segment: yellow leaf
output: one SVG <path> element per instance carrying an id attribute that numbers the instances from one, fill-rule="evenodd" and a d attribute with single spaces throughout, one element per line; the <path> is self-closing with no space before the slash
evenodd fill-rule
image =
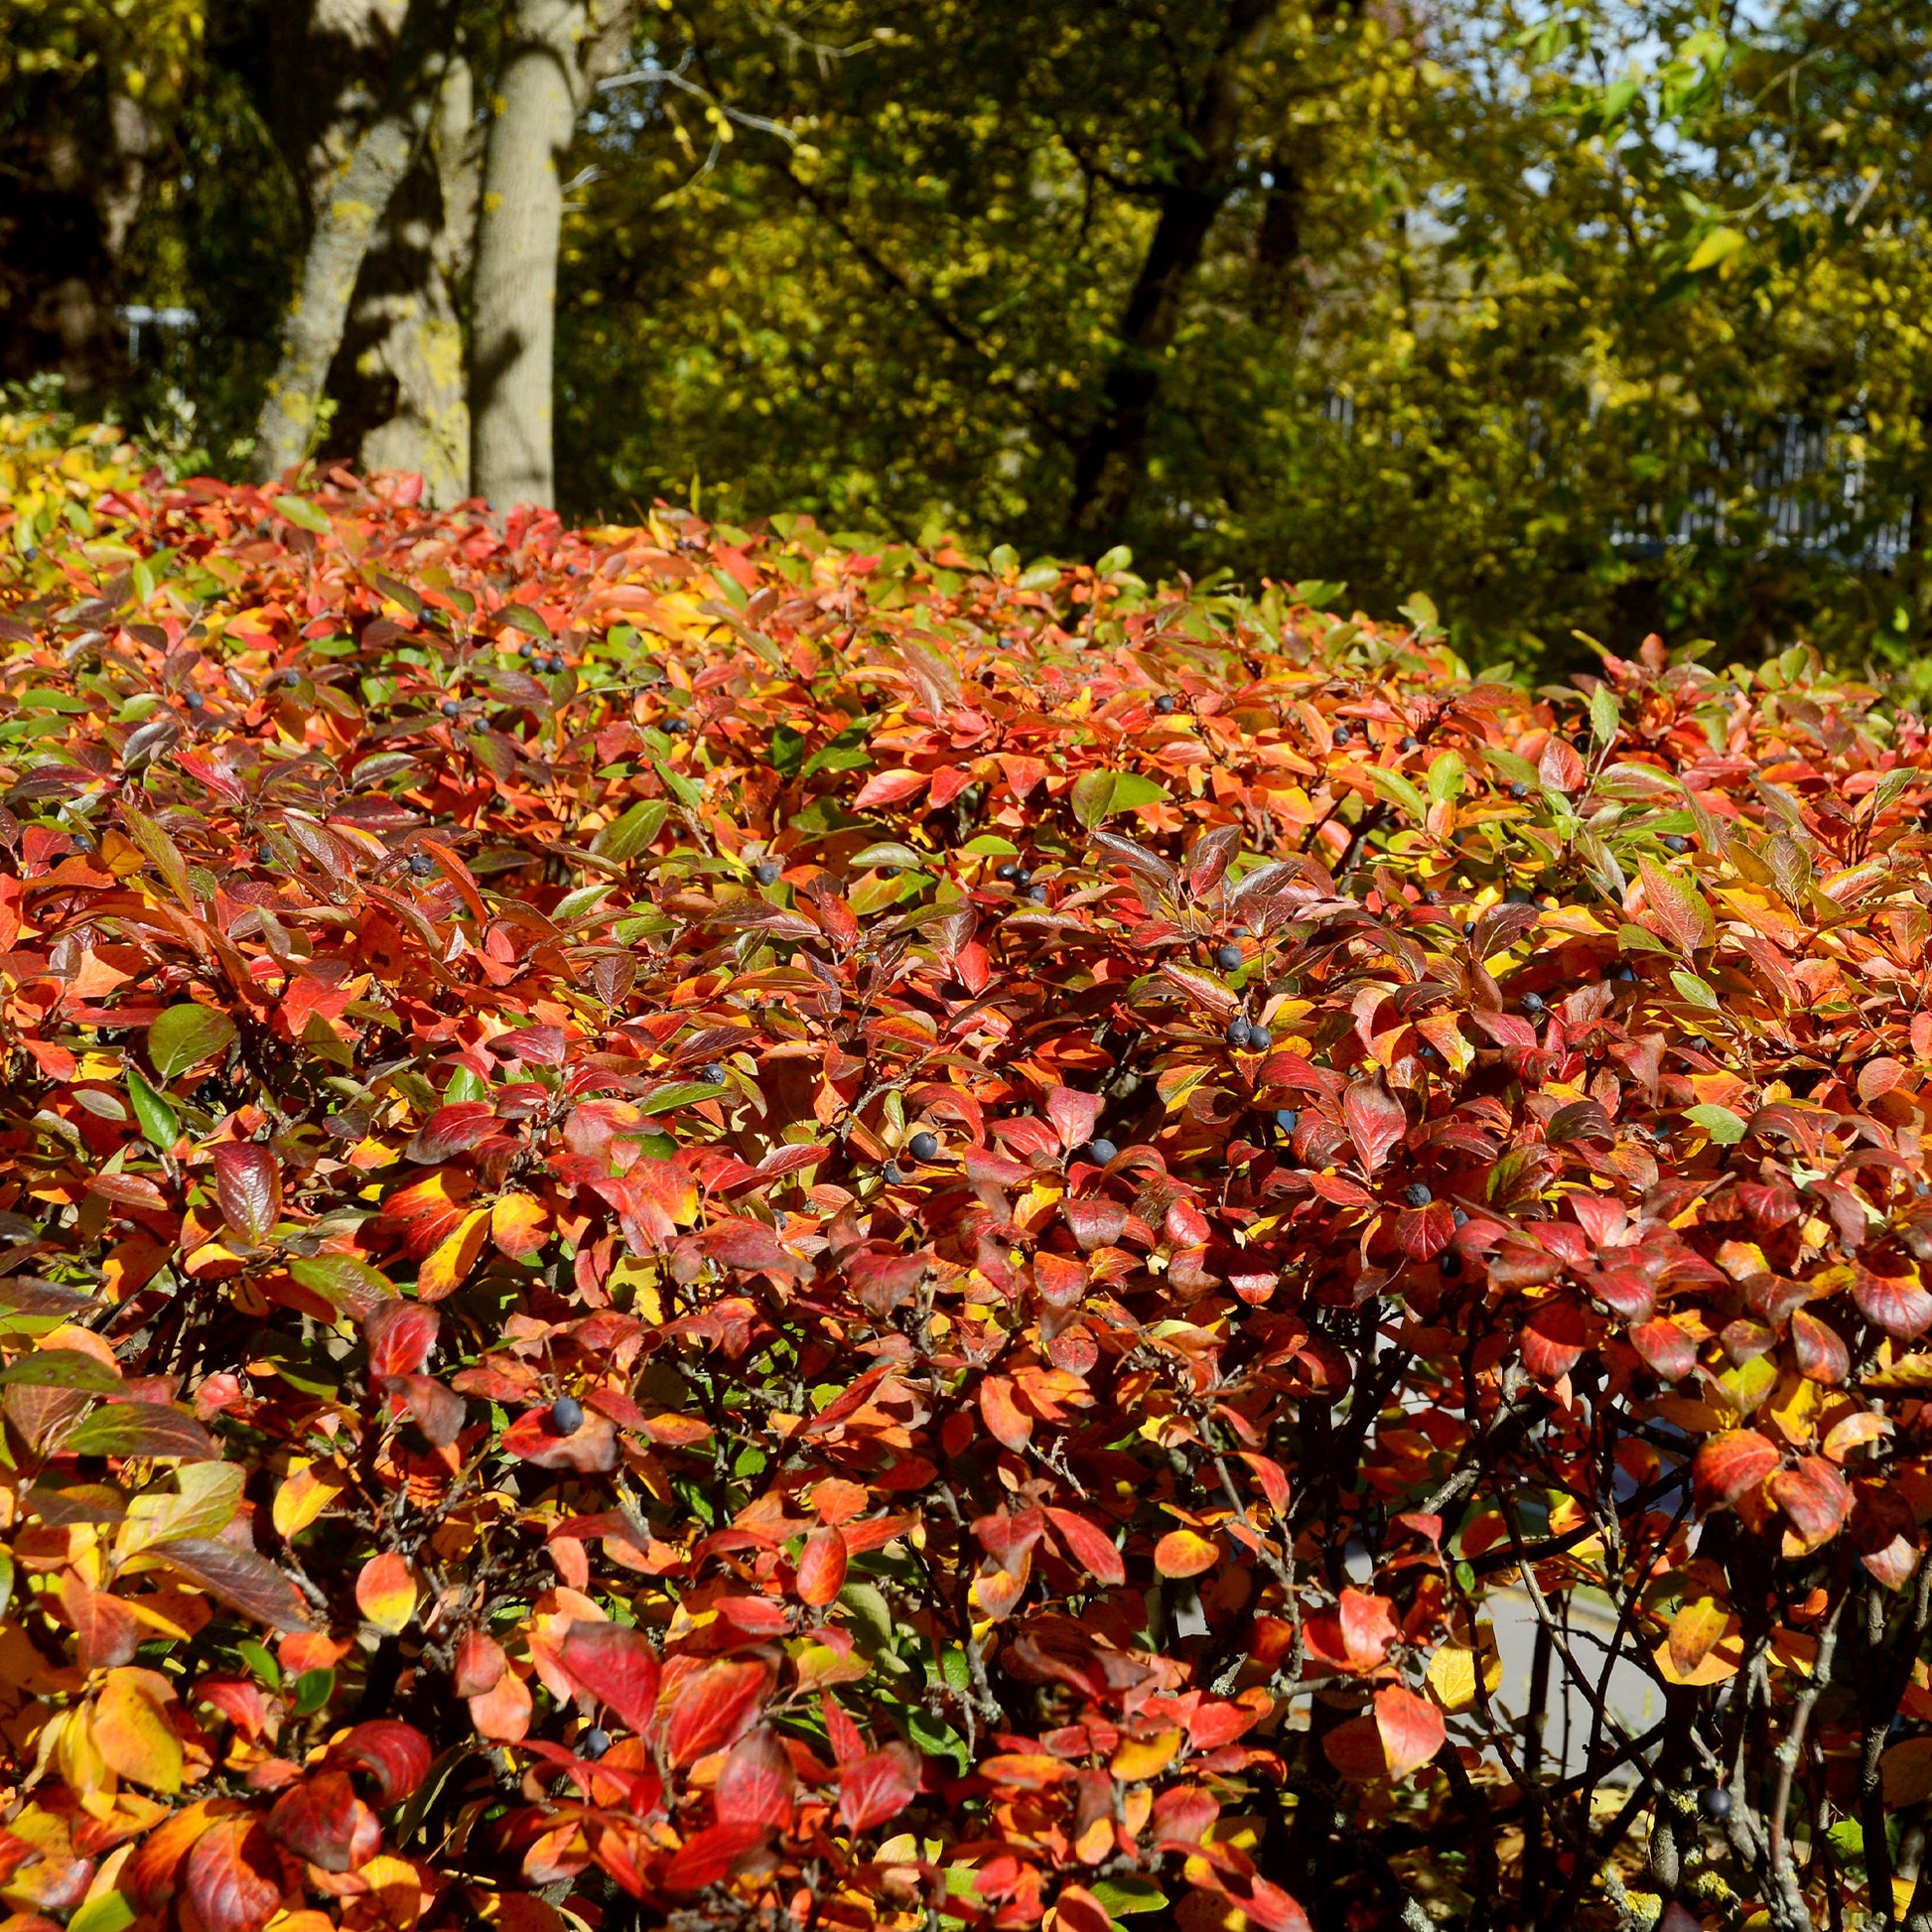
<path id="1" fill-rule="evenodd" d="M 440 1301 L 459 1287 L 477 1261 L 487 1235 L 491 1214 L 489 1208 L 478 1208 L 469 1211 L 455 1230 L 447 1236 L 420 1267 L 417 1286 L 418 1299 L 426 1303 Z"/>
<path id="2" fill-rule="evenodd" d="M 1727 1606 L 1714 1596 L 1702 1595 L 1684 1602 L 1673 1618 L 1668 1635 L 1668 1646 L 1672 1662 L 1681 1679 L 1695 1671 L 1723 1635 L 1729 1620 Z"/>
<path id="3" fill-rule="evenodd" d="M 1440 1703 L 1450 1713 L 1461 1712 L 1475 1704 L 1477 1659 L 1480 1655 L 1484 1689 L 1492 1696 L 1502 1683 L 1502 1671 L 1492 1625 L 1478 1625 L 1476 1648 L 1451 1643 L 1442 1646 L 1432 1655 L 1427 1678 Z"/>
<path id="4" fill-rule="evenodd" d="M 310 1458 L 293 1458 L 288 1477 L 277 1490 L 271 1512 L 274 1528 L 285 1539 L 291 1539 L 319 1519 L 341 1495 L 345 1486 L 341 1471 L 332 1464 L 317 1465 Z"/>
<path id="5" fill-rule="evenodd" d="M 1179 1751 L 1182 1733 L 1175 1728 L 1164 1731 L 1149 1739 L 1123 1739 L 1110 1762 L 1111 1775 L 1119 1782 L 1128 1783 L 1152 1779 L 1168 1768 Z"/>
<path id="6" fill-rule="evenodd" d="M 1740 230 L 1719 226 L 1707 233 L 1699 243 L 1686 264 L 1686 273 L 1696 274 L 1724 264 L 1745 247 L 1745 237 Z"/>
<path id="7" fill-rule="evenodd" d="M 94 1744 L 109 1767 L 121 1776 L 166 1795 L 178 1792 L 182 1784 L 183 1748 L 161 1706 L 173 1696 L 166 1680 L 149 1671 L 126 1667 L 110 1671 L 95 1702 L 90 1726 Z"/>
<path id="8" fill-rule="evenodd" d="M 364 1618 L 375 1628 L 389 1635 L 400 1634 L 413 1617 L 417 1599 L 417 1584 L 406 1562 L 396 1553 L 384 1553 L 370 1559 L 359 1572 L 355 1587 L 356 1603 Z"/>

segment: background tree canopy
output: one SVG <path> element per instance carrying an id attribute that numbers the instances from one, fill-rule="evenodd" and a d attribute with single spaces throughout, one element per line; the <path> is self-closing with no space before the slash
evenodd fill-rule
<path id="1" fill-rule="evenodd" d="M 520 425 L 550 435 L 529 309 L 549 287 L 522 227 L 491 245 L 486 168 L 514 169 L 517 54 L 566 32 L 571 85 L 543 110 L 575 138 L 543 193 L 564 192 L 554 352 L 556 495 L 577 516 L 692 494 L 734 518 L 805 508 L 834 526 L 1089 556 L 1125 541 L 1144 568 L 1328 581 L 1349 604 L 1386 615 L 1425 585 L 1468 656 L 1523 665 L 1576 652 L 1573 630 L 1626 644 L 1653 628 L 1741 652 L 1807 635 L 1841 655 L 1910 659 L 1925 626 L 1927 67 L 1919 9 L 1801 0 L 1735 20 L 1680 5 L 1355 7 L 1324 0 L 652 0 L 636 8 L 556 0 L 172 1 L 128 14 L 105 0 L 0 0 L 0 159 L 21 189 L 0 228 L 0 374 L 65 373 L 74 407 L 115 410 L 181 463 L 235 472 L 310 450 L 426 471 L 435 495 L 527 488 L 472 470 L 468 412 L 483 424 L 521 381 Z M 376 232 L 357 245 L 313 408 L 265 428 L 264 393 L 288 375 L 292 293 L 315 287 L 337 181 L 387 124 L 399 176 Z"/>

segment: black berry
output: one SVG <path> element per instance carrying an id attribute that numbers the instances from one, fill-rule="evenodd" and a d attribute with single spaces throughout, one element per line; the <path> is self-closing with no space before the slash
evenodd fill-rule
<path id="1" fill-rule="evenodd" d="M 706 1063 L 703 1072 L 706 1080 L 714 1084 L 723 1084 L 727 1078 L 727 1070 L 721 1063 Z"/>
<path id="2" fill-rule="evenodd" d="M 575 1435 L 585 1420 L 585 1409 L 577 1399 L 567 1396 L 560 1396 L 552 1403 L 549 1413 L 550 1427 L 555 1435 L 566 1438 Z"/>
<path id="3" fill-rule="evenodd" d="M 1546 1010 L 1546 1002 L 1540 994 L 1534 991 L 1528 991 L 1522 997 L 1521 1003 L 1525 1013 L 1533 1015 L 1540 1014 Z"/>
<path id="4" fill-rule="evenodd" d="M 1244 1019 L 1237 1018 L 1229 1023 L 1224 1035 L 1225 1041 L 1231 1047 L 1237 1050 L 1246 1050 L 1249 1025 Z"/>
<path id="5" fill-rule="evenodd" d="M 1459 1229 L 1466 1224 L 1468 1217 L 1465 1211 L 1457 1207 L 1452 1207 L 1451 1218 L 1453 1227 Z"/>
<path id="6" fill-rule="evenodd" d="M 921 1131 L 912 1136 L 908 1144 L 908 1149 L 914 1159 L 922 1163 L 931 1163 L 939 1157 L 940 1144 L 933 1134 Z"/>
<path id="7" fill-rule="evenodd" d="M 757 866 L 755 876 L 759 885 L 767 887 L 777 883 L 782 874 L 782 867 L 778 862 L 766 860 Z"/>
<path id="8" fill-rule="evenodd" d="M 1087 1159 L 1094 1165 L 1103 1167 L 1111 1163 L 1117 1156 L 1119 1151 L 1115 1143 L 1103 1137 L 1097 1138 L 1088 1144 L 1084 1151 Z"/>
<path id="9" fill-rule="evenodd" d="M 185 694 L 184 702 L 189 710 L 198 712 L 206 708 L 207 701 L 203 694 L 198 691 L 190 691 Z"/>
<path id="10" fill-rule="evenodd" d="M 1509 795 L 1512 799 L 1519 800 L 1526 799 L 1529 793 L 1529 785 L 1524 781 L 1519 780 L 1511 783 L 1508 788 Z"/>
<path id="11" fill-rule="evenodd" d="M 1346 726 L 1337 728 L 1333 733 L 1332 742 L 1335 748 L 1345 748 L 1352 744 L 1353 740 L 1352 734 Z"/>
<path id="12" fill-rule="evenodd" d="M 1425 891 L 1422 896 L 1422 903 L 1431 906 L 1436 906 L 1442 904 L 1442 895 L 1438 890 L 1431 889 Z"/>
<path id="13" fill-rule="evenodd" d="M 518 655 L 527 660 L 538 656 L 537 647 L 532 641 L 526 640 L 519 646 Z"/>
<path id="14" fill-rule="evenodd" d="M 1257 1024 L 1250 1024 L 1247 1030 L 1247 1042 L 1249 1050 L 1257 1053 L 1266 1051 L 1273 1045 L 1273 1037 L 1268 1029 Z"/>
<path id="15" fill-rule="evenodd" d="M 1721 1823 L 1727 1819 L 1731 1810 L 1731 1797 L 1726 1788 L 1720 1786 L 1712 1786 L 1704 1789 L 1700 1794 L 1699 1805 L 1705 1819 L 1713 1824 Z"/>
<path id="16" fill-rule="evenodd" d="M 1406 753 L 1414 752 L 1420 749 L 1420 741 L 1412 735 L 1404 737 L 1399 743 L 1399 749 Z"/>
<path id="17" fill-rule="evenodd" d="M 1454 1278 L 1461 1274 L 1463 1265 L 1459 1256 L 1451 1252 L 1441 1255 L 1438 1264 L 1439 1274 L 1446 1278 Z"/>
<path id="18" fill-rule="evenodd" d="M 1690 840 L 1680 835 L 1671 834 L 1663 836 L 1660 842 L 1670 851 L 1675 854 L 1682 854 L 1689 850 Z M 1727 1806 L 1728 1796 L 1718 1787 L 1714 1787 L 1711 1795 L 1724 1795 Z"/>
<path id="19" fill-rule="evenodd" d="M 883 1175 L 889 1184 L 900 1184 L 904 1178 L 904 1174 L 896 1162 L 888 1161 L 882 1169 Z"/>
<path id="20" fill-rule="evenodd" d="M 1228 943 L 1221 946 L 1215 954 L 1216 964 L 1223 970 L 1229 972 L 1235 971 L 1243 964 L 1244 956 L 1239 944 Z"/>
<path id="21" fill-rule="evenodd" d="M 1176 709 L 1176 702 L 1172 695 L 1164 693 L 1155 700 L 1154 709 L 1164 715 L 1172 714 Z"/>
<path id="22" fill-rule="evenodd" d="M 996 869 L 995 876 L 998 880 L 1009 883 L 1016 882 L 1020 878 L 1021 869 L 1017 863 L 1009 862 L 1000 866 Z"/>
<path id="23" fill-rule="evenodd" d="M 687 723 L 682 717 L 672 716 L 665 719 L 662 723 L 661 728 L 667 735 L 680 735 L 685 733 L 688 729 Z"/>
<path id="24" fill-rule="evenodd" d="M 264 844 L 258 847 L 255 854 L 256 859 L 259 864 L 268 865 L 273 863 L 275 856 L 272 848 Z"/>
<path id="25" fill-rule="evenodd" d="M 436 869 L 436 862 L 430 854 L 419 851 L 408 855 L 408 868 L 411 874 L 419 878 L 426 878 L 432 876 Z"/>
<path id="26" fill-rule="evenodd" d="M 608 1732 L 600 1727 L 593 1727 L 583 1733 L 579 1741 L 579 1755 L 592 1760 L 601 1759 L 610 1749 L 612 1740 Z"/>
<path id="27" fill-rule="evenodd" d="M 1031 885 L 1026 890 L 1026 897 L 1031 901 L 1036 903 L 1044 903 L 1048 896 L 1046 887 L 1042 885 Z"/>
<path id="28" fill-rule="evenodd" d="M 441 715 L 446 718 L 453 719 L 461 715 L 461 704 L 453 699 L 446 699 L 440 706 Z"/>
<path id="29" fill-rule="evenodd" d="M 1431 1204 L 1434 1198 L 1432 1189 L 1426 1182 L 1418 1181 L 1409 1185 L 1405 1191 L 1405 1198 L 1410 1206 L 1420 1208 Z"/>

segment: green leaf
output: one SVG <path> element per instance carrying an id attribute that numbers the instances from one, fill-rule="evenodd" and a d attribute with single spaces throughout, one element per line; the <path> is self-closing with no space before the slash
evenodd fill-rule
<path id="1" fill-rule="evenodd" d="M 854 856 L 851 863 L 854 868 L 881 867 L 895 867 L 923 870 L 936 864 L 936 855 L 920 852 L 902 843 L 892 841 L 881 841 L 868 846 Z"/>
<path id="2" fill-rule="evenodd" d="M 271 1691 L 279 1691 L 282 1684 L 282 1675 L 279 1663 L 271 1651 L 256 1638 L 250 1637 L 238 1640 L 235 1648 L 254 1675 Z"/>
<path id="3" fill-rule="evenodd" d="M 641 1113 L 648 1117 L 730 1094 L 735 1090 L 728 1085 L 703 1081 L 674 1082 L 636 1103 Z"/>
<path id="4" fill-rule="evenodd" d="M 172 838 L 162 826 L 123 800 L 121 810 L 132 838 L 161 874 L 166 884 L 185 906 L 193 906 L 195 902 L 186 863 Z"/>
<path id="5" fill-rule="evenodd" d="M 163 1457 L 195 1461 L 218 1458 L 219 1449 L 201 1424 L 191 1416 L 167 1404 L 143 1402 L 114 1403 L 94 1410 L 73 1429 L 63 1445 L 65 1451 L 80 1454 Z"/>
<path id="6" fill-rule="evenodd" d="M 553 635 L 548 625 L 538 613 L 519 603 L 511 603 L 500 607 L 494 616 L 499 623 L 542 641 L 552 641 Z"/>
<path id="7" fill-rule="evenodd" d="M 797 774 L 804 758 L 805 735 L 788 725 L 779 724 L 774 727 L 771 738 L 769 756 L 772 767 L 781 777 L 789 778 Z"/>
<path id="8" fill-rule="evenodd" d="M 1716 991 L 1702 978 L 1680 969 L 1670 972 L 1671 983 L 1686 1000 L 1697 1007 L 1714 1012 L 1722 1010 Z"/>
<path id="9" fill-rule="evenodd" d="M 117 1889 L 89 1897 L 72 1913 L 68 1922 L 69 1932 L 123 1932 L 137 1916 L 134 1904 L 126 1894 Z"/>
<path id="10" fill-rule="evenodd" d="M 1591 695 L 1589 709 L 1592 733 L 1598 743 L 1607 747 L 1615 741 L 1619 727 L 1619 715 L 1616 703 L 1607 686 L 1598 685 Z"/>
<path id="11" fill-rule="evenodd" d="M 281 495 L 272 499 L 273 509 L 287 520 L 317 535 L 332 534 L 333 525 L 326 511 L 308 499 L 293 495 Z"/>
<path id="12" fill-rule="evenodd" d="M 862 724 L 851 727 L 839 734 L 804 762 L 800 775 L 808 777 L 822 770 L 836 771 L 862 768 L 873 764 L 873 758 L 867 744 L 868 725 Z"/>
<path id="13" fill-rule="evenodd" d="M 154 1021 L 148 1039 L 149 1057 L 163 1080 L 170 1080 L 226 1050 L 236 1036 L 236 1026 L 224 1013 L 199 1004 L 189 1003 L 169 1008 Z"/>
<path id="14" fill-rule="evenodd" d="M 1418 821 L 1426 818 L 1429 806 L 1422 792 L 1411 780 L 1399 773 L 1382 766 L 1370 766 L 1367 775 L 1376 790 L 1386 802 L 1396 805 Z"/>
<path id="15" fill-rule="evenodd" d="M 144 1137 L 151 1145 L 164 1152 L 173 1148 L 180 1136 L 179 1124 L 173 1109 L 164 1097 L 152 1087 L 136 1068 L 129 1064 L 124 1071 L 134 1113 Z"/>
<path id="16" fill-rule="evenodd" d="M 1149 1879 L 1135 1873 L 1122 1873 L 1096 1880 L 1090 1888 L 1093 1894 L 1113 1917 L 1162 1909 L 1169 1903 L 1167 1895 Z"/>
<path id="17" fill-rule="evenodd" d="M 908 1706 L 905 1711 L 906 1729 L 911 1741 L 927 1756 L 950 1759 L 962 1778 L 971 1771 L 971 1754 L 965 1739 L 949 1725 L 918 1706 Z"/>
<path id="18" fill-rule="evenodd" d="M 1102 554 L 1094 565 L 1096 575 L 1102 577 L 1131 569 L 1135 555 L 1130 547 L 1124 544 L 1114 546 Z"/>
<path id="19" fill-rule="evenodd" d="M 1296 602 L 1313 608 L 1326 608 L 1340 599 L 1347 589 L 1346 583 L 1321 580 L 1304 580 L 1292 586 L 1292 594 Z"/>
<path id="20" fill-rule="evenodd" d="M 1420 633 L 1432 632 L 1440 628 L 1440 614 L 1434 600 L 1424 593 L 1415 591 L 1406 602 L 1398 607 L 1399 614 L 1409 619 L 1415 629 Z"/>
<path id="21" fill-rule="evenodd" d="M 702 801 L 703 793 L 701 786 L 677 771 L 663 759 L 652 760 L 656 771 L 674 798 L 687 809 L 695 810 Z"/>
<path id="22" fill-rule="evenodd" d="M 1711 1140 L 1719 1145 L 1731 1146 L 1741 1141 L 1746 1131 L 1746 1122 L 1733 1111 L 1721 1105 L 1706 1103 L 1687 1110 L 1686 1117 L 1705 1130 Z"/>
<path id="23" fill-rule="evenodd" d="M 1017 856 L 1019 847 L 1005 838 L 994 834 L 983 834 L 974 838 L 961 849 L 965 855 L 1003 857 Z"/>
<path id="24" fill-rule="evenodd" d="M 593 854 L 621 864 L 628 861 L 651 844 L 668 816 L 670 807 L 667 800 L 658 799 L 639 801 L 599 832 L 591 844 Z"/>
<path id="25" fill-rule="evenodd" d="M 1103 770 L 1089 771 L 1074 783 L 1071 796 L 1075 817 L 1085 830 L 1094 830 L 1110 816 L 1164 799 L 1169 795 L 1165 787 L 1139 774 Z"/>
<path id="26" fill-rule="evenodd" d="M 1619 925 L 1617 934 L 1620 950 L 1670 954 L 1672 950 L 1666 942 L 1642 927 L 1627 922 Z"/>
<path id="27" fill-rule="evenodd" d="M 72 1349 L 41 1349 L 0 1369 L 0 1385 L 59 1388 L 93 1394 L 110 1394 L 124 1387 L 120 1374 L 88 1353 Z"/>
<path id="28" fill-rule="evenodd" d="M 297 1677 L 294 1688 L 294 1714 L 298 1717 L 312 1716 L 327 1706 L 335 1689 L 335 1674 L 334 1669 L 325 1667 L 304 1671 Z"/>
<path id="29" fill-rule="evenodd" d="M 1466 764 L 1460 754 L 1451 749 L 1438 755 L 1432 761 L 1427 774 L 1427 786 L 1431 797 L 1438 802 L 1448 802 L 1459 796 L 1463 788 L 1466 774 Z"/>
<path id="30" fill-rule="evenodd" d="M 291 1256 L 287 1263 L 289 1273 L 297 1284 L 345 1312 L 355 1314 L 396 1298 L 396 1291 L 383 1275 L 355 1256 L 338 1252 L 329 1252 L 312 1256 Z"/>
<path id="31" fill-rule="evenodd" d="M 0 1617 L 4 1617 L 12 1599 L 15 1578 L 15 1570 L 11 1552 L 0 1548 Z"/>

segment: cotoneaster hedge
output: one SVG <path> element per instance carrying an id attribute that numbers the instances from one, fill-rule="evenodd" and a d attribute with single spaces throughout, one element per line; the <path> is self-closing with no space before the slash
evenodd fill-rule
<path id="1" fill-rule="evenodd" d="M 1802 651 L 1716 673 L 1658 646 L 1538 694 L 1470 682 L 1417 600 L 1406 629 L 1090 570 L 835 541 L 801 520 L 744 533 L 662 509 L 636 529 L 424 514 L 405 483 L 333 476 L 300 496 L 132 476 L 103 495 L 59 481 L 1 512 L 0 1366 L 0 1878 L 9 1932 L 697 1928 L 1357 1928 L 1924 1924 L 1931 1886 L 1928 1294 L 1926 734 Z M 1489 1626 L 1501 1590 L 1534 1618 L 1547 1719 L 1504 1701 Z M 1604 1693 L 1616 1660 L 1656 1680 L 1662 1721 L 1629 1737 Z"/>

